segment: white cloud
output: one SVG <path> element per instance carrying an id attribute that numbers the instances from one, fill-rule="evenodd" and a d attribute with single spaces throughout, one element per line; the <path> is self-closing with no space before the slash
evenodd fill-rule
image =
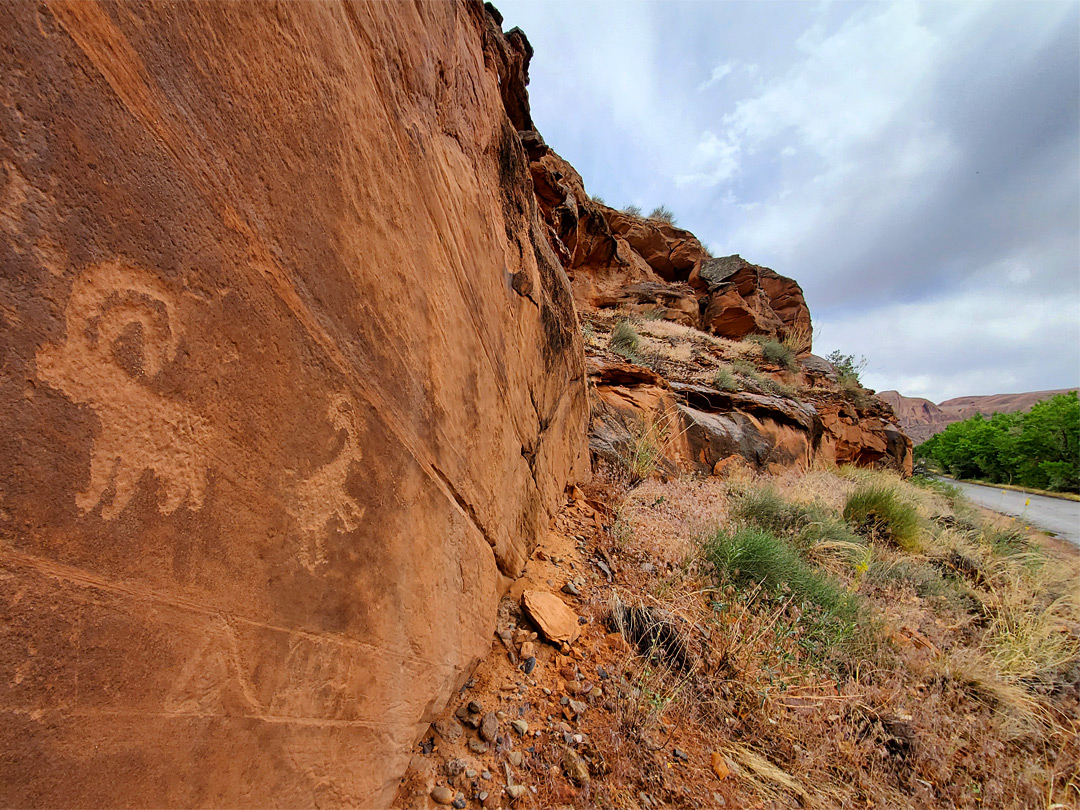
<path id="1" fill-rule="evenodd" d="M 993 284 L 982 285 L 913 303 L 888 303 L 858 312 L 829 314 L 815 320 L 815 352 L 823 355 L 833 350 L 866 355 L 868 363 L 862 382 L 877 390 L 896 389 L 908 396 L 923 396 L 935 402 L 961 395 L 982 395 L 1057 388 L 1076 384 L 1076 370 L 1080 368 L 1080 318 L 1075 306 L 1064 304 L 1054 294 L 1005 295 Z M 1070 366 L 1074 373 L 1064 380 L 1059 370 Z M 1033 343 L 1042 347 L 1036 354 L 1030 350 Z"/>
<path id="2" fill-rule="evenodd" d="M 715 85 L 732 72 L 733 68 L 730 62 L 726 62 L 716 66 L 713 70 L 709 79 L 699 85 L 696 92 L 700 93 Z"/>
<path id="3" fill-rule="evenodd" d="M 739 169 L 740 146 L 737 142 L 717 137 L 713 132 L 705 131 L 694 150 L 693 164 L 698 167 L 704 167 L 702 171 L 695 173 L 683 174 L 675 176 L 675 184 L 679 187 L 695 184 L 706 186 L 714 186 L 732 178 Z"/>

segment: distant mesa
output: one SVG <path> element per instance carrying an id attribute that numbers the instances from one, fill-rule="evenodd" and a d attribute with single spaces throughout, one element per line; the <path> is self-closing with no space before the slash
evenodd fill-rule
<path id="1" fill-rule="evenodd" d="M 901 426 L 910 438 L 918 444 L 941 432 L 950 424 L 968 419 L 977 413 L 988 416 L 998 413 L 1013 413 L 1027 410 L 1037 403 L 1057 395 L 1078 390 L 1075 388 L 1020 393 L 956 397 L 937 404 L 926 399 L 906 397 L 894 390 L 880 392 L 876 395 L 892 407 Z"/>

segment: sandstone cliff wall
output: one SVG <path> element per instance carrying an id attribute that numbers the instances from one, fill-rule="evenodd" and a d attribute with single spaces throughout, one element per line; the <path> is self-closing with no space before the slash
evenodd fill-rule
<path id="1" fill-rule="evenodd" d="M 567 482 L 585 473 L 587 414 L 582 347 L 568 280 L 544 238 L 514 117 L 523 115 L 499 80 L 513 54 L 478 2 L 457 3 L 115 5 L 21 3 L 0 5 L 0 358 L 0 455 L 0 612 L 0 804 L 7 806 L 376 806 L 387 804 L 421 732 L 489 642 L 503 578 L 516 576 Z"/>

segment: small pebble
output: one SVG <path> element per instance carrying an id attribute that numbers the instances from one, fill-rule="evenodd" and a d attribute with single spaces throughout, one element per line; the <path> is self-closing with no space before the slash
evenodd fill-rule
<path id="1" fill-rule="evenodd" d="M 469 769 L 465 771 L 466 778 L 470 779 L 474 779 L 477 775 L 477 771 L 473 769 Z"/>
<path id="2" fill-rule="evenodd" d="M 481 772 L 481 778 L 485 780 L 489 780 L 493 777 L 492 776 L 490 772 L 491 771 L 485 770 Z"/>
<path id="3" fill-rule="evenodd" d="M 464 760 L 459 758 L 455 758 L 446 763 L 446 768 L 447 774 L 452 781 L 454 779 L 466 769 L 466 764 Z"/>
<path id="4" fill-rule="evenodd" d="M 568 705 L 569 699 L 567 696 L 563 696 L 560 700 L 560 704 L 564 706 Z"/>
<path id="5" fill-rule="evenodd" d="M 475 714 L 479 714 L 483 712 L 483 708 L 478 702 L 474 701 L 470 701 L 468 704 L 468 711 Z"/>
<path id="6" fill-rule="evenodd" d="M 505 789 L 506 793 L 511 799 L 516 800 L 522 797 L 526 793 L 527 789 L 524 785 L 508 785 Z"/>
<path id="7" fill-rule="evenodd" d="M 500 710 L 495 713 L 496 717 L 499 721 L 504 721 L 507 716 L 506 711 Z"/>
<path id="8" fill-rule="evenodd" d="M 524 669 L 525 674 L 530 674 L 533 670 L 535 666 L 536 662 L 536 657 L 531 656 L 525 660 L 523 669 Z"/>
<path id="9" fill-rule="evenodd" d="M 542 691 L 546 696 L 550 696 L 552 694 L 552 690 L 550 688 L 544 687 L 543 686 Z"/>
<path id="10" fill-rule="evenodd" d="M 521 735 L 525 735 L 528 731 L 528 722 L 519 719 L 512 722 L 513 728 Z"/>
<path id="11" fill-rule="evenodd" d="M 459 792 L 453 800 L 452 805 L 457 810 L 463 810 L 466 806 L 466 800 L 463 793 Z"/>
<path id="12" fill-rule="evenodd" d="M 498 721 L 495 713 L 489 712 L 482 719 L 479 730 L 479 734 L 482 739 L 488 742 L 494 741 L 496 737 L 498 729 Z"/>
<path id="13" fill-rule="evenodd" d="M 508 759 L 510 763 L 516 767 L 520 766 L 522 762 L 522 753 L 519 751 L 511 751 L 508 755 Z"/>
<path id="14" fill-rule="evenodd" d="M 468 746 L 471 751 L 478 754 L 488 753 L 489 747 L 487 743 L 477 738 L 474 738 L 469 740 Z"/>
<path id="15" fill-rule="evenodd" d="M 482 804 L 488 798 L 489 794 L 487 791 L 481 791 L 477 797 Z"/>
<path id="16" fill-rule="evenodd" d="M 450 789 L 444 786 L 436 786 L 431 792 L 430 796 L 437 804 L 450 805 L 454 799 L 454 794 Z"/>

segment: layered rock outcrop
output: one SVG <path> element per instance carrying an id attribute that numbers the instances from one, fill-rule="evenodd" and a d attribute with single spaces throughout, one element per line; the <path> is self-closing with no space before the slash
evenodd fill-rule
<path id="1" fill-rule="evenodd" d="M 582 349 L 568 280 L 545 236 L 518 131 L 529 123 L 516 75 L 526 53 L 524 37 L 503 34 L 478 2 L 418 4 L 10 4 L 0 7 L 0 310 L 5 375 L 0 383 L 2 532 L 0 802 L 6 806 L 380 806 L 388 803 L 420 733 L 489 644 L 500 590 L 519 570 L 568 482 L 586 474 L 586 397 Z"/>
<path id="2" fill-rule="evenodd" d="M 580 175 L 533 131 L 524 134 L 535 191 L 554 247 L 567 268 L 579 306 L 587 308 L 622 308 L 634 312 L 648 312 L 725 337 L 742 338 L 752 334 L 781 338 L 797 335 L 809 351 L 812 331 L 809 311 L 798 283 L 770 269 L 752 264 L 737 255 L 713 259 L 695 235 L 664 220 L 644 218 L 593 201 L 586 192 Z M 527 72 L 527 59 L 520 68 Z"/>
<path id="3" fill-rule="evenodd" d="M 806 351 L 810 350 L 812 330 L 810 315 L 800 286 L 792 279 L 781 276 L 771 269 L 751 264 L 737 255 L 716 259 L 710 258 L 702 262 L 689 282 L 704 289 L 707 294 L 702 315 L 702 327 L 715 334 L 737 339 L 752 335 L 764 335 L 781 338 L 798 335 Z"/>
<path id="4" fill-rule="evenodd" d="M 733 461 L 758 472 L 777 473 L 793 467 L 806 469 L 816 463 L 887 468 L 909 475 L 912 470 L 912 442 L 896 425 L 887 407 L 869 402 L 861 409 L 840 397 L 821 390 L 797 398 L 742 391 L 724 391 L 708 385 L 670 380 L 648 368 L 591 356 L 588 373 L 594 391 L 590 448 L 595 457 L 631 469 L 645 456 L 667 473 L 725 474 Z"/>

